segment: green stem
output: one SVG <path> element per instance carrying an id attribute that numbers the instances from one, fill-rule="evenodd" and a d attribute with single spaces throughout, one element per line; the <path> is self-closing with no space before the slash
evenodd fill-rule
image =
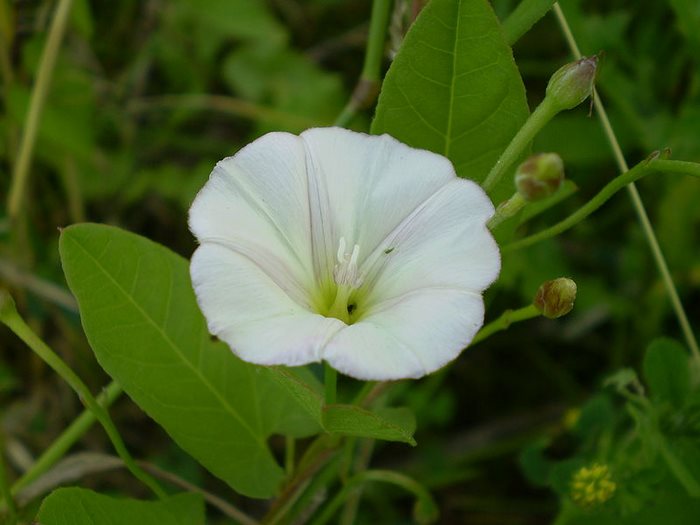
<path id="1" fill-rule="evenodd" d="M 486 325 L 478 332 L 472 341 L 469 346 L 471 346 L 482 341 L 495 333 L 505 330 L 513 323 L 522 321 L 537 317 L 542 314 L 533 304 L 514 310 L 507 310 L 502 313 L 500 317 Z"/>
<path id="2" fill-rule="evenodd" d="M 317 518 L 312 523 L 312 525 L 323 525 L 329 522 L 343 503 L 354 491 L 359 486 L 368 482 L 381 482 L 395 485 L 411 493 L 415 496 L 422 508 L 421 513 L 429 514 L 433 515 L 437 514 L 437 508 L 429 492 L 421 485 L 411 478 L 403 474 L 397 472 L 381 470 L 367 470 L 359 473 L 349 480 L 344 487 L 340 490 Z"/>
<path id="3" fill-rule="evenodd" d="M 259 525 L 258 522 L 225 500 L 183 479 L 177 475 L 149 463 L 140 461 L 139 464 L 147 471 L 162 480 L 188 492 L 201 494 L 204 500 L 223 514 L 232 519 L 239 525 Z"/>
<path id="4" fill-rule="evenodd" d="M 630 184 L 627 189 L 631 200 L 661 276 L 673 308 L 687 343 L 696 362 L 700 363 L 700 349 L 677 291 L 664 256 L 650 222 L 643 203 L 634 184 Z M 593 96 L 594 105 L 614 155 L 620 171 L 624 173 L 629 169 L 616 136 L 608 118 L 607 113 L 599 95 L 594 89 Z M 557 2 L 554 6 L 554 12 L 564 35 L 573 54 L 579 60 L 582 56 L 566 18 Z"/>
<path id="5" fill-rule="evenodd" d="M 324 362 L 324 380 L 325 400 L 325 404 L 333 404 L 336 402 L 337 380 L 337 371 L 330 366 L 327 362 Z"/>
<path id="6" fill-rule="evenodd" d="M 328 492 L 328 487 L 332 485 L 339 476 L 339 471 L 342 459 L 338 453 L 311 478 L 290 507 L 286 510 L 283 516 L 284 520 L 279 520 L 286 525 L 305 523 L 315 515 L 319 507 L 326 501 Z"/>
<path id="7" fill-rule="evenodd" d="M 50 27 L 47 40 L 40 61 L 36 80 L 31 97 L 27 119 L 24 128 L 17 160 L 14 166 L 11 183 L 8 195 L 8 214 L 11 219 L 15 219 L 21 210 L 34 148 L 38 133 L 41 116 L 49 90 L 60 46 L 64 36 L 73 0 L 60 0 Z"/>
<path id="8" fill-rule="evenodd" d="M 371 381 L 365 381 L 360 389 L 353 399 L 351 404 L 356 405 L 362 405 L 371 393 L 378 383 Z"/>
<path id="9" fill-rule="evenodd" d="M 524 34 L 541 18 L 552 8 L 553 0 L 522 0 L 515 9 L 504 21 L 502 25 L 506 38 L 507 43 L 512 46 Z"/>
<path id="10" fill-rule="evenodd" d="M 508 170 L 517 160 L 528 145 L 536 135 L 558 112 L 554 107 L 550 98 L 545 98 L 533 112 L 525 123 L 516 134 L 495 164 L 482 184 L 485 191 L 491 192 Z"/>
<path id="11" fill-rule="evenodd" d="M 381 73 L 386 35 L 393 0 L 373 0 L 368 38 L 362 71 L 359 79 L 350 99 L 333 125 L 344 127 L 350 123 L 360 109 L 371 106 L 378 94 L 381 82 Z"/>
<path id="12" fill-rule="evenodd" d="M 617 192 L 637 180 L 651 173 L 667 173 L 688 175 L 700 177 L 700 164 L 681 161 L 655 160 L 653 161 L 644 161 L 633 168 L 618 176 L 607 184 L 599 193 L 580 208 L 566 218 L 556 224 L 537 233 L 505 245 L 500 249 L 504 253 L 523 248 L 555 236 L 576 225 L 598 209 Z"/>
<path id="13" fill-rule="evenodd" d="M 487 223 L 487 227 L 492 231 L 500 225 L 504 221 L 512 217 L 529 203 L 516 191 L 509 199 L 498 206 L 494 215 Z"/>
<path id="14" fill-rule="evenodd" d="M 287 476 L 291 476 L 293 474 L 295 462 L 295 438 L 287 435 L 285 438 L 285 469 Z"/>
<path id="15" fill-rule="evenodd" d="M 8 510 L 8 515 L 9 523 L 14 524 L 16 520 L 17 509 L 9 484 L 6 473 L 5 456 L 5 450 L 3 437 L 0 431 L 0 496 L 2 497 L 2 501 Z"/>
<path id="16" fill-rule="evenodd" d="M 362 486 L 355 489 L 349 496 L 346 501 L 343 509 L 340 515 L 339 525 L 352 525 L 354 523 L 362 496 Z M 364 439 L 360 445 L 355 466 L 355 472 L 359 472 L 366 471 L 369 465 L 376 442 L 374 439 Z"/>
<path id="17" fill-rule="evenodd" d="M 95 413 L 89 409 L 85 409 L 81 415 L 74 420 L 71 424 L 41 455 L 24 475 L 14 483 L 11 490 L 14 495 L 30 484 L 57 463 L 80 438 L 96 421 Z M 104 408 L 108 407 L 122 394 L 122 388 L 117 382 L 111 382 L 96 399 L 97 403 Z"/>
<path id="18" fill-rule="evenodd" d="M 675 454 L 666 441 L 665 437 L 660 432 L 657 438 L 660 453 L 670 470 L 692 498 L 700 498 L 700 485 L 691 472 L 686 466 Z"/>
<path id="19" fill-rule="evenodd" d="M 325 466 L 337 458 L 338 438 L 325 434 L 321 434 L 309 445 L 296 467 L 294 476 L 283 486 L 281 491 L 273 502 L 266 515 L 262 518 L 261 523 L 265 525 L 272 525 L 278 523 L 301 496 L 310 483 L 310 479 L 317 475 Z"/>
<path id="20" fill-rule="evenodd" d="M 0 320 L 5 324 L 47 364 L 60 376 L 65 380 L 78 395 L 81 400 L 93 413 L 105 430 L 119 456 L 133 475 L 147 486 L 160 498 L 165 498 L 166 494 L 155 479 L 140 468 L 135 462 L 129 453 L 118 431 L 114 425 L 107 410 L 97 402 L 88 388 L 71 368 L 37 336 L 19 315 L 9 294 L 4 291 L 0 297 Z"/>

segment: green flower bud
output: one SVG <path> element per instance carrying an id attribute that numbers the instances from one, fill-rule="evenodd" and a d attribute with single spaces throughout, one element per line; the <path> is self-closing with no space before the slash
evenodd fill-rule
<path id="1" fill-rule="evenodd" d="M 560 111 L 571 109 L 577 106 L 587 98 L 592 93 L 595 80 L 598 61 L 598 57 L 594 55 L 590 57 L 585 57 L 577 61 L 568 64 L 562 67 L 554 73 L 549 82 L 546 89 L 546 98 L 550 100 L 556 109 Z"/>
<path id="2" fill-rule="evenodd" d="M 533 302 L 536 308 L 547 318 L 554 319 L 568 314 L 573 308 L 576 296 L 577 288 L 576 283 L 572 280 L 568 278 L 559 278 L 554 280 L 548 281 L 541 285 L 536 294 Z"/>
<path id="3" fill-rule="evenodd" d="M 564 179 L 564 168 L 562 159 L 557 153 L 540 153 L 530 157 L 517 168 L 515 176 L 515 183 L 518 193 L 522 196 L 524 200 L 531 202 L 540 200 L 550 196 L 559 189 Z"/>

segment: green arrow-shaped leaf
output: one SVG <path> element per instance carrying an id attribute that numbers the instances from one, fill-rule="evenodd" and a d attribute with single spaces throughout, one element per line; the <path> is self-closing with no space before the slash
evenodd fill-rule
<path id="1" fill-rule="evenodd" d="M 502 29 L 488 2 L 484 0 L 432 0 L 424 9 L 408 33 L 385 79 L 372 128 L 373 133 L 387 133 L 412 146 L 429 150 L 446 156 L 452 161 L 459 176 L 481 182 L 529 114 L 524 87 Z M 505 177 L 492 194 L 496 203 L 508 198 L 514 191 L 512 178 Z"/>
<path id="2" fill-rule="evenodd" d="M 286 378 L 273 378 L 279 371 L 243 363 L 224 344 L 212 341 L 196 303 L 190 282 L 187 261 L 165 248 L 142 237 L 109 226 L 85 224 L 63 229 L 60 240 L 60 252 L 68 284 L 78 300 L 83 324 L 87 337 L 102 367 L 122 385 L 131 398 L 168 432 L 181 447 L 239 492 L 252 497 L 271 497 L 283 479 L 283 471 L 272 456 L 266 441 L 272 433 L 303 435 L 318 430 L 318 426 L 303 408 L 279 386 Z"/>

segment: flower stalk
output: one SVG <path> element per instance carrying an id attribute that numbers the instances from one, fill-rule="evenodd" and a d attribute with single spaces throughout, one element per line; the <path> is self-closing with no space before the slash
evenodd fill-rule
<path id="1" fill-rule="evenodd" d="M 512 217 L 528 204 L 519 192 L 515 192 L 510 198 L 499 205 L 493 217 L 488 221 L 487 226 L 492 231 L 504 221 Z"/>
<path id="2" fill-rule="evenodd" d="M 499 158 L 491 170 L 482 184 L 483 189 L 488 193 L 492 192 L 498 183 L 508 170 L 517 160 L 540 130 L 559 112 L 550 98 L 545 98 L 529 117 L 525 123 L 516 134 Z"/>
<path id="3" fill-rule="evenodd" d="M 496 333 L 508 329 L 512 323 L 528 320 L 540 316 L 541 312 L 532 304 L 515 310 L 506 310 L 495 320 L 484 326 L 477 334 L 474 338 L 470 346 L 480 342 L 486 339 Z"/>
<path id="4" fill-rule="evenodd" d="M 325 403 L 327 405 L 336 403 L 337 389 L 337 371 L 329 364 L 326 361 L 324 364 L 324 381 Z"/>
<path id="5" fill-rule="evenodd" d="M 522 154 L 535 136 L 552 118 L 562 111 L 574 108 L 592 94 L 597 65 L 597 57 L 589 57 L 566 65 L 559 69 L 551 78 L 547 88 L 545 97 L 514 137 L 495 164 L 482 184 L 483 189 L 488 193 L 492 191 L 504 175 Z"/>
<path id="6" fill-rule="evenodd" d="M 659 244 L 645 208 L 635 184 L 629 184 L 627 190 L 652 253 L 673 308 L 686 341 L 696 362 L 700 364 L 700 348 L 690 325 L 688 318 L 673 281 L 669 268 Z M 608 118 L 607 113 L 600 98 L 594 88 L 593 93 L 593 103 L 621 173 L 627 172 L 629 168 L 613 129 Z M 564 13 L 558 3 L 554 3 L 553 11 L 573 55 L 578 59 L 582 56 Z"/>
<path id="7" fill-rule="evenodd" d="M 523 248 L 555 236 L 569 229 L 582 221 L 608 201 L 614 194 L 640 178 L 653 173 L 661 173 L 683 175 L 687 175 L 700 178 L 700 164 L 684 161 L 658 159 L 650 161 L 646 160 L 629 170 L 618 176 L 607 184 L 598 194 L 569 216 L 556 224 L 539 232 L 502 246 L 503 253 Z"/>

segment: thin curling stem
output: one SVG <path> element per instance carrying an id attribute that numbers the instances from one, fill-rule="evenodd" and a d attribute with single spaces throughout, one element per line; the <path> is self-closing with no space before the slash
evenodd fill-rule
<path id="1" fill-rule="evenodd" d="M 97 402 L 88 388 L 69 366 L 32 331 L 18 313 L 11 298 L 7 292 L 1 292 L 0 299 L 0 320 L 5 324 L 32 350 L 60 376 L 61 376 L 78 395 L 81 400 L 94 414 L 105 430 L 119 456 L 133 475 L 147 486 L 161 499 L 165 498 L 166 494 L 155 479 L 139 467 L 129 453 L 107 410 Z"/>
<path id="2" fill-rule="evenodd" d="M 359 473 L 349 480 L 335 496 L 323 511 L 312 523 L 312 525 L 324 525 L 330 521 L 343 503 L 354 491 L 359 486 L 367 482 L 382 482 L 392 484 L 412 493 L 421 504 L 429 511 L 437 512 L 437 508 L 429 492 L 419 483 L 413 479 L 405 475 L 394 471 L 376 470 L 368 470 Z"/>
<path id="3" fill-rule="evenodd" d="M 634 183 L 627 185 L 627 190 L 650 248 L 675 313 L 686 341 L 696 362 L 700 363 L 700 349 L 677 291 L 668 266 L 653 229 L 638 191 Z M 608 117 L 604 106 L 598 93 L 594 89 L 593 96 L 594 106 L 619 168 L 622 173 L 628 172 L 629 168 Z M 553 10 L 570 49 L 574 56 L 579 60 L 582 56 L 567 20 L 559 4 L 555 2 Z"/>

